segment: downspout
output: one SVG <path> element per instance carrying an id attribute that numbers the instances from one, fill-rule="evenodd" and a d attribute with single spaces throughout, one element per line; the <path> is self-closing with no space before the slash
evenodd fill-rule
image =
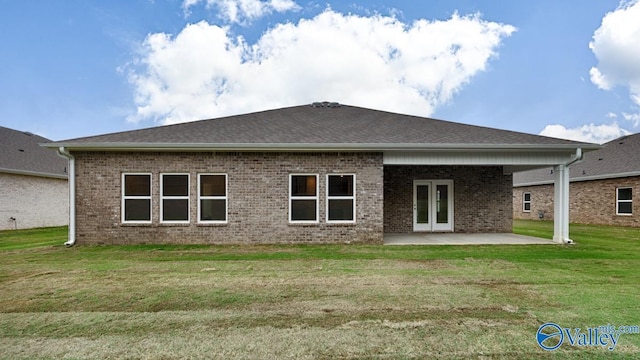
<path id="1" fill-rule="evenodd" d="M 581 148 L 576 148 L 575 158 L 574 158 L 564 163 L 557 165 L 556 168 L 560 177 L 556 179 L 561 181 L 556 181 L 554 185 L 555 190 L 554 199 L 555 207 L 554 212 L 560 211 L 555 216 L 554 223 L 557 223 L 559 219 L 561 224 L 554 224 L 554 240 L 563 243 L 570 244 L 574 242 L 569 237 L 569 195 L 570 189 L 569 166 L 583 159 L 583 153 Z M 563 202 L 565 206 L 561 206 Z"/>
<path id="2" fill-rule="evenodd" d="M 75 243 L 76 236 L 75 232 L 76 224 L 75 181 L 75 159 L 68 150 L 61 146 L 58 150 L 58 155 L 63 158 L 67 159 L 69 162 L 68 180 L 69 186 L 69 226 L 68 241 L 63 244 L 69 246 L 73 246 Z"/>

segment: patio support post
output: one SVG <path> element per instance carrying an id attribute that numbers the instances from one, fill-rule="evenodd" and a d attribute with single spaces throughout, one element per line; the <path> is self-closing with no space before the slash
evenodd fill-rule
<path id="1" fill-rule="evenodd" d="M 560 243 L 572 243 L 572 241 L 569 237 L 569 169 L 566 164 L 555 165 L 554 168 L 554 241 Z"/>

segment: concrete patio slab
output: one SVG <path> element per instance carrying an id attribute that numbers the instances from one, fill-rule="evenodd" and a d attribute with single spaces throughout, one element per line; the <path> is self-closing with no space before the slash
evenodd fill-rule
<path id="1" fill-rule="evenodd" d="M 558 244 L 551 240 L 509 233 L 414 233 L 404 234 L 390 233 L 384 235 L 384 244 L 387 245 L 514 245 L 551 244 Z"/>

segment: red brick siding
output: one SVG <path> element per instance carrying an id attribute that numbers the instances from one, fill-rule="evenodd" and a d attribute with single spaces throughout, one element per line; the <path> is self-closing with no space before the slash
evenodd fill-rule
<path id="1" fill-rule="evenodd" d="M 628 226 L 640 227 L 640 176 L 632 177 L 588 181 L 570 182 L 570 222 L 574 223 Z M 513 189 L 514 219 L 537 219 L 537 210 L 545 210 L 545 219 L 553 220 L 553 185 L 538 185 L 540 186 L 517 187 Z M 633 215 L 616 215 L 616 191 L 617 187 L 633 187 Z M 530 192 L 532 196 L 532 213 L 528 214 L 522 212 L 522 192 Z"/>
<path id="2" fill-rule="evenodd" d="M 340 242 L 383 243 L 383 167 L 381 154 L 363 153 L 141 153 L 110 152 L 75 152 L 76 163 L 77 242 L 81 244 L 194 243 L 335 243 Z M 152 225 L 122 225 L 121 220 L 121 174 L 131 172 L 152 173 Z M 218 225 L 197 224 L 197 173 L 228 173 L 228 224 Z M 160 173 L 190 173 L 190 224 L 184 225 L 161 224 L 159 211 Z M 291 173 L 319 174 L 319 223 L 311 225 L 295 225 L 288 222 L 288 203 L 289 177 Z M 356 224 L 326 224 L 325 207 L 326 175 L 333 173 L 356 173 Z"/>
<path id="3" fill-rule="evenodd" d="M 413 232 L 413 211 L 412 207 L 413 187 L 413 180 L 439 180 L 450 179 L 454 181 L 454 232 L 512 232 L 512 176 L 503 174 L 502 166 L 384 166 L 384 189 L 385 193 L 384 206 L 384 233 L 408 233 Z"/>

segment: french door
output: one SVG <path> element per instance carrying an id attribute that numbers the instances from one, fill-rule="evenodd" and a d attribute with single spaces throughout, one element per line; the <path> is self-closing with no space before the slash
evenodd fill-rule
<path id="1" fill-rule="evenodd" d="M 413 185 L 413 230 L 417 232 L 422 231 L 453 231 L 453 210 L 454 206 L 453 199 L 453 180 L 414 180 Z"/>

